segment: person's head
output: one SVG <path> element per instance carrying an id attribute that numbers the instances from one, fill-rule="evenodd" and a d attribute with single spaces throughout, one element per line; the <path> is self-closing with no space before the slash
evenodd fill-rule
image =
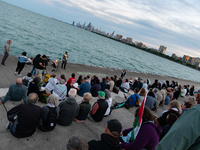
<path id="1" fill-rule="evenodd" d="M 114 75 L 114 78 L 117 79 L 117 75 Z"/>
<path id="2" fill-rule="evenodd" d="M 149 91 L 147 95 L 155 98 L 155 96 L 153 92 L 151 91 Z"/>
<path id="3" fill-rule="evenodd" d="M 30 73 L 27 73 L 27 76 L 30 77 L 32 76 L 32 73 L 28 72 Z"/>
<path id="4" fill-rule="evenodd" d="M 98 94 L 99 99 L 105 99 L 105 92 L 101 91 L 99 91 Z"/>
<path id="5" fill-rule="evenodd" d="M 178 113 L 181 114 L 182 112 L 181 106 L 179 101 L 175 100 L 174 100 L 169 103 L 169 107 L 170 109 L 173 108 L 177 108 L 178 109 Z"/>
<path id="6" fill-rule="evenodd" d="M 10 39 L 6 42 L 9 44 L 13 43 L 12 42 L 12 40 Z"/>
<path id="7" fill-rule="evenodd" d="M 190 102 L 184 102 L 182 105 L 182 109 L 190 108 L 194 105 Z"/>
<path id="8" fill-rule="evenodd" d="M 36 83 L 34 84 L 40 84 L 38 83 L 42 80 L 38 77 L 35 77 L 32 82 Z"/>
<path id="9" fill-rule="evenodd" d="M 153 121 L 155 118 L 155 116 L 154 116 L 149 108 L 145 106 L 144 109 L 142 120 L 142 122 L 151 121 Z M 135 112 L 135 119 L 137 117 L 140 109 L 140 106 Z"/>
<path id="10" fill-rule="evenodd" d="M 145 96 L 146 91 L 145 90 L 143 87 L 140 91 L 139 95 Z"/>
<path id="11" fill-rule="evenodd" d="M 90 77 L 91 76 L 87 75 L 87 78 L 90 79 Z"/>
<path id="12" fill-rule="evenodd" d="M 91 100 L 92 96 L 89 92 L 85 93 L 84 92 L 83 99 L 84 101 L 89 102 Z"/>
<path id="13" fill-rule="evenodd" d="M 188 98 L 186 102 L 191 102 L 193 106 L 196 104 L 196 98 L 193 96 L 192 96 Z"/>
<path id="14" fill-rule="evenodd" d="M 155 83 L 158 83 L 158 81 L 159 80 L 155 79 Z"/>
<path id="15" fill-rule="evenodd" d="M 65 82 L 64 78 L 63 80 L 62 78 L 59 83 L 62 84 L 66 83 Z"/>
<path id="16" fill-rule="evenodd" d="M 43 60 L 47 58 L 46 54 L 45 56 L 44 54 L 42 57 Z"/>
<path id="17" fill-rule="evenodd" d="M 99 85 L 100 81 L 97 77 L 96 82 L 97 85 L 98 83 Z"/>
<path id="18" fill-rule="evenodd" d="M 51 94 L 47 99 L 46 101 L 48 101 L 46 102 L 55 106 L 59 105 L 58 104 L 58 95 L 56 94 Z"/>
<path id="19" fill-rule="evenodd" d="M 139 92 L 139 88 L 135 88 L 134 91 L 135 94 Z"/>
<path id="20" fill-rule="evenodd" d="M 37 54 L 36 57 L 36 58 L 40 58 L 41 56 L 41 54 Z"/>
<path id="21" fill-rule="evenodd" d="M 88 78 L 86 77 L 84 77 L 84 82 L 88 82 Z"/>
<path id="22" fill-rule="evenodd" d="M 125 82 L 129 82 L 128 79 L 125 79 Z"/>
<path id="23" fill-rule="evenodd" d="M 22 52 L 22 55 L 25 56 L 26 56 L 27 53 L 26 52 Z"/>
<path id="24" fill-rule="evenodd" d="M 71 98 L 75 98 L 77 94 L 77 90 L 73 88 L 71 88 L 68 93 L 69 97 Z"/>
<path id="25" fill-rule="evenodd" d="M 105 77 L 104 79 L 103 77 L 102 82 L 104 82 L 105 84 L 106 80 Z"/>
<path id="26" fill-rule="evenodd" d="M 64 74 L 63 73 L 60 77 L 60 78 L 65 80 L 66 82 L 66 78 Z"/>
<path id="27" fill-rule="evenodd" d="M 69 150 L 88 150 L 88 146 L 89 147 L 87 142 L 85 138 L 80 135 L 73 135 L 69 140 L 67 146 L 66 144 L 66 149 Z"/>
<path id="28" fill-rule="evenodd" d="M 56 74 L 52 74 L 51 77 L 54 78 L 56 77 Z"/>
<path id="29" fill-rule="evenodd" d="M 194 89 L 194 85 L 192 85 L 190 89 Z"/>
<path id="30" fill-rule="evenodd" d="M 104 90 L 105 94 L 105 99 L 109 99 L 111 96 L 110 91 L 107 89 Z"/>
<path id="31" fill-rule="evenodd" d="M 105 131 L 105 133 L 110 135 L 115 138 L 118 138 L 120 136 L 122 129 L 122 124 L 116 119 L 112 119 L 108 121 L 107 120 L 107 125 Z"/>
<path id="32" fill-rule="evenodd" d="M 75 78 L 75 73 L 73 73 L 71 74 L 72 78 Z"/>
<path id="33" fill-rule="evenodd" d="M 185 84 L 184 86 L 185 90 L 187 87 Z"/>
<path id="34" fill-rule="evenodd" d="M 146 81 L 145 79 L 143 83 L 146 83 Z"/>
<path id="35" fill-rule="evenodd" d="M 119 80 L 122 80 L 121 76 L 120 78 L 119 76 Z"/>
<path id="36" fill-rule="evenodd" d="M 110 77 L 111 80 L 114 81 L 114 77 Z"/>
<path id="37" fill-rule="evenodd" d="M 65 53 L 66 54 L 68 54 L 67 50 Z"/>
<path id="38" fill-rule="evenodd" d="M 22 78 L 18 78 L 16 82 L 17 85 L 21 85 L 22 83 Z"/>
<path id="39" fill-rule="evenodd" d="M 28 96 L 27 102 L 30 103 L 37 103 L 37 102 L 39 99 L 37 94 L 35 93 L 30 93 Z"/>
<path id="40" fill-rule="evenodd" d="M 166 118 L 167 125 L 168 123 L 171 127 L 173 125 L 178 118 L 178 116 L 172 113 L 169 113 Z"/>
<path id="41" fill-rule="evenodd" d="M 136 77 L 135 76 L 134 81 L 138 81 L 138 78 Z"/>
<path id="42" fill-rule="evenodd" d="M 78 80 L 80 80 L 81 82 L 82 78 L 82 76 L 81 74 L 78 78 Z"/>
<path id="43" fill-rule="evenodd" d="M 166 95 L 170 95 L 170 92 L 166 92 Z"/>
<path id="44" fill-rule="evenodd" d="M 42 74 L 38 74 L 37 78 L 38 77 L 39 77 L 41 82 L 42 80 Z"/>
<path id="45" fill-rule="evenodd" d="M 153 93 L 157 93 L 158 89 L 157 91 L 157 88 L 154 88 L 153 91 Z"/>

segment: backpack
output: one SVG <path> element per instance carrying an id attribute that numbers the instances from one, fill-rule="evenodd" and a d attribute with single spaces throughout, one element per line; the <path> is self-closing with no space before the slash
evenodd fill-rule
<path id="1" fill-rule="evenodd" d="M 44 81 L 45 83 L 49 81 L 47 80 L 52 76 L 48 74 L 46 75 L 45 76 Z"/>
<path id="2" fill-rule="evenodd" d="M 54 129 L 57 123 L 56 121 L 57 119 L 57 109 L 56 111 L 57 107 L 52 108 L 52 107 L 47 106 L 47 107 L 49 110 L 48 114 L 47 115 L 46 119 L 43 123 L 43 125 L 45 128 L 46 129 L 50 131 Z"/>
<path id="3" fill-rule="evenodd" d="M 139 105 L 139 99 L 138 101 L 136 94 L 135 96 L 136 98 L 135 107 L 138 107 Z"/>
<path id="4" fill-rule="evenodd" d="M 26 86 L 27 88 L 29 81 L 30 80 L 24 79 L 23 79 L 22 82 L 22 84 Z"/>

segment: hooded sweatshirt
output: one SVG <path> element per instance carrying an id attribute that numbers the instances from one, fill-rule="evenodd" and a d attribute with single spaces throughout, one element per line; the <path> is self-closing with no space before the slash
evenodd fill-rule
<path id="1" fill-rule="evenodd" d="M 126 143 L 122 143 L 121 145 L 122 149 L 129 150 L 140 150 L 144 148 L 148 150 L 154 150 L 159 141 L 159 137 L 162 132 L 162 128 L 157 125 L 151 122 L 145 122 L 147 123 L 143 123 L 136 138 L 133 142 Z M 127 129 L 122 132 L 124 134 L 122 135 L 127 135 L 129 132 L 133 130 L 133 128 L 129 128 L 131 129 Z"/>

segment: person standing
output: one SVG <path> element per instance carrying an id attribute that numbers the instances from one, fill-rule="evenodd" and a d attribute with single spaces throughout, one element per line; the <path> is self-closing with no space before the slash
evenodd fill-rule
<path id="1" fill-rule="evenodd" d="M 36 78 L 38 74 L 42 74 L 44 68 L 46 68 L 44 60 L 47 58 L 46 55 L 43 55 L 42 58 L 39 58 L 37 63 L 35 67 L 36 68 L 36 72 L 35 76 Z"/>
<path id="2" fill-rule="evenodd" d="M 123 78 L 126 74 L 126 69 L 124 69 L 121 73 L 120 77 L 121 77 L 122 80 Z"/>
<path id="3" fill-rule="evenodd" d="M 2 60 L 1 65 L 5 66 L 5 62 L 9 55 L 10 51 L 10 45 L 12 42 L 12 40 L 8 40 L 5 45 L 4 50 L 4 55 Z"/>
<path id="4" fill-rule="evenodd" d="M 65 67 L 64 68 L 65 70 L 66 66 L 66 65 L 68 57 L 68 52 L 64 52 L 66 53 L 63 55 L 63 58 L 61 68 Z"/>
<path id="5" fill-rule="evenodd" d="M 21 54 L 18 58 L 18 61 L 16 70 L 14 74 L 16 75 L 18 71 L 18 76 L 21 76 L 21 74 L 20 74 L 24 67 L 27 61 L 29 60 L 26 56 L 27 53 L 25 52 L 23 52 L 22 55 Z"/>

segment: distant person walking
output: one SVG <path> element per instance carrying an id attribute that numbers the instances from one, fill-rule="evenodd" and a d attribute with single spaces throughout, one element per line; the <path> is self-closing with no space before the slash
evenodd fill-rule
<path id="1" fill-rule="evenodd" d="M 9 55 L 10 51 L 10 45 L 12 42 L 12 40 L 8 40 L 5 45 L 4 50 L 4 55 L 2 60 L 1 65 L 5 66 L 5 62 Z"/>
<path id="2" fill-rule="evenodd" d="M 23 51 L 22 55 L 19 56 L 18 59 L 17 67 L 14 74 L 16 75 L 16 73 L 19 77 L 20 76 L 22 75 L 20 74 L 24 67 L 27 61 L 29 61 L 29 58 L 26 57 L 26 54 L 28 53 L 24 52 Z"/>
<path id="3" fill-rule="evenodd" d="M 126 74 L 126 69 L 124 69 L 121 73 L 120 77 L 121 77 L 122 80 L 123 78 Z"/>
<path id="4" fill-rule="evenodd" d="M 61 68 L 65 67 L 63 68 L 66 69 L 66 65 L 68 57 L 68 52 L 65 52 L 65 55 L 64 53 L 63 58 Z"/>

